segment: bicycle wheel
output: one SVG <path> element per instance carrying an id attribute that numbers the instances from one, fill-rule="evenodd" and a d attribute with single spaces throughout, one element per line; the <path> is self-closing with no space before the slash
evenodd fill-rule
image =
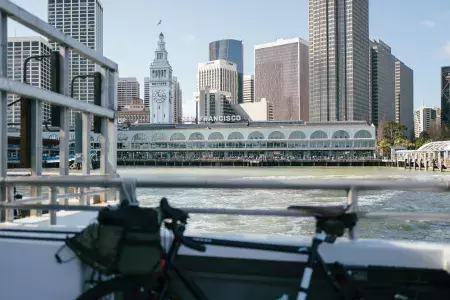
<path id="1" fill-rule="evenodd" d="M 124 300 L 134 299 L 139 300 L 151 300 L 157 296 L 158 282 L 147 277 L 119 277 L 106 281 L 100 282 L 92 288 L 86 291 L 75 300 L 108 300 L 116 299 L 118 298 L 113 298 L 113 295 L 119 295 L 118 299 Z"/>

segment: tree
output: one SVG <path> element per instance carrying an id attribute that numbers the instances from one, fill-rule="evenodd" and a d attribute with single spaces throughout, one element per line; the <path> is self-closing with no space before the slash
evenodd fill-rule
<path id="1" fill-rule="evenodd" d="M 406 141 L 407 139 L 405 135 L 405 131 L 407 130 L 407 127 L 401 124 L 394 121 L 388 121 L 380 126 L 379 135 L 379 139 L 382 140 L 386 140 L 389 145 L 392 146 L 397 144 L 397 145 L 403 141 Z"/>
<path id="2" fill-rule="evenodd" d="M 442 130 L 442 129 L 439 123 L 436 119 L 432 119 L 429 124 L 427 132 L 431 140 L 436 141 L 441 140 Z"/>

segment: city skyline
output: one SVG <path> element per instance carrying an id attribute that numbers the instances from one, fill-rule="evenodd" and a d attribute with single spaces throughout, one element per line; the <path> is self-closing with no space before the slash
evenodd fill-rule
<path id="1" fill-rule="evenodd" d="M 227 22 L 226 26 L 213 26 L 209 28 L 203 24 L 214 20 L 214 16 L 206 14 L 207 10 L 206 0 L 200 0 L 196 5 L 168 1 L 161 4 L 140 0 L 136 0 L 130 8 L 112 0 L 103 0 L 104 12 L 104 54 L 119 64 L 121 77 L 136 77 L 141 84 L 141 93 L 143 95 L 144 77 L 148 77 L 148 67 L 151 62 L 154 49 L 153 38 L 162 31 L 165 35 L 171 57 L 171 63 L 177 71 L 177 76 L 187 97 L 183 98 L 183 107 L 187 117 L 195 114 L 194 100 L 192 95 L 195 89 L 197 63 L 208 60 L 208 46 L 210 42 L 221 39 L 231 39 L 244 40 L 244 75 L 254 74 L 253 45 L 275 41 L 279 38 L 301 37 L 308 40 L 308 1 L 290 1 L 286 0 L 272 4 L 258 5 L 256 1 L 250 1 L 240 5 L 256 10 L 254 14 L 249 15 L 246 9 L 238 10 L 230 17 L 233 22 Z M 379 0 L 369 2 L 369 13 L 370 39 L 381 39 L 395 49 L 395 53 L 403 62 L 414 70 L 414 87 L 415 109 L 423 102 L 427 105 L 440 105 L 440 67 L 450 64 L 450 40 L 444 29 L 450 27 L 450 2 L 442 0 L 436 0 L 425 3 L 414 3 L 404 0 L 393 1 Z M 14 0 L 14 2 L 43 19 L 47 19 L 47 0 Z M 30 36 L 32 32 L 11 21 L 8 36 Z M 139 36 L 142 43 L 139 48 L 133 48 L 135 55 L 130 55 L 130 46 Z M 127 18 L 127 27 L 116 22 L 119 15 L 123 16 L 132 15 L 132 18 Z M 238 1 L 231 0 L 229 4 L 217 3 L 219 9 Z M 202 20 L 194 17 L 204 11 L 206 15 Z M 155 26 L 161 18 L 163 24 Z M 126 28 L 134 27 L 133 33 Z M 176 11 L 169 15 L 165 11 Z M 261 22 L 269 19 L 274 22 Z M 408 6 L 408 13 L 403 9 Z M 146 38 L 142 39 L 143 31 Z"/>

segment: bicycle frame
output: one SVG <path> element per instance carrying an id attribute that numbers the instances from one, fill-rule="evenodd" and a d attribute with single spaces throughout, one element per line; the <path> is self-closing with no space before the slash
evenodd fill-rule
<path id="1" fill-rule="evenodd" d="M 301 254 L 308 256 L 301 280 L 297 297 L 298 300 L 305 300 L 307 296 L 312 276 L 314 263 L 318 262 L 321 268 L 322 268 L 331 284 L 336 291 L 341 292 L 340 287 L 336 280 L 333 278 L 332 274 L 318 251 L 319 246 L 324 242 L 328 243 L 332 243 L 336 240 L 335 236 L 322 233 L 321 229 L 317 226 L 316 232 L 313 238 L 311 246 L 298 246 L 284 245 L 268 244 L 253 242 L 245 242 L 222 239 L 194 237 L 186 237 L 198 243 L 206 245 L 221 246 L 239 248 L 243 248 L 259 250 L 264 250 L 277 252 Z M 337 267 L 344 268 L 342 264 L 337 264 Z"/>

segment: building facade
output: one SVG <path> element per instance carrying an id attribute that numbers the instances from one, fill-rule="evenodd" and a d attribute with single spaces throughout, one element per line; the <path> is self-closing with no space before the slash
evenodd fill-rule
<path id="1" fill-rule="evenodd" d="M 274 120 L 273 115 L 273 105 L 272 105 L 264 98 L 257 102 L 245 102 L 239 105 L 241 106 L 252 121 L 272 121 Z"/>
<path id="2" fill-rule="evenodd" d="M 124 124 L 125 123 L 130 123 L 134 124 L 143 123 L 149 123 L 149 113 L 148 109 L 145 105 L 143 100 L 139 98 L 133 98 L 126 104 L 122 108 L 118 113 L 118 123 Z"/>
<path id="3" fill-rule="evenodd" d="M 225 39 L 212 42 L 209 45 L 209 61 L 224 60 L 232 62 L 236 64 L 238 74 L 237 89 L 237 98 L 236 103 L 243 103 L 243 70 L 244 66 L 243 53 L 243 45 L 242 41 L 230 39 Z"/>
<path id="4" fill-rule="evenodd" d="M 266 98 L 269 103 L 273 104 L 274 119 L 279 121 L 288 120 L 309 120 L 309 73 L 308 43 L 302 39 L 298 38 L 292 39 L 281 39 L 276 42 L 258 45 L 254 46 L 255 68 L 255 101 L 260 101 L 261 98 Z"/>
<path id="5" fill-rule="evenodd" d="M 173 118 L 172 123 L 176 124 L 181 123 L 182 123 L 182 90 L 179 82 L 177 78 L 178 77 L 173 77 L 172 91 L 173 99 Z"/>
<path id="6" fill-rule="evenodd" d="M 255 90 L 254 83 L 254 75 L 245 75 L 243 79 L 243 103 L 255 102 L 255 97 L 254 88 Z"/>
<path id="7" fill-rule="evenodd" d="M 395 66 L 396 58 L 391 52 L 391 48 L 381 40 L 376 40 L 371 43 L 371 68 L 370 72 L 371 78 L 371 121 L 376 127 L 386 122 L 395 120 Z"/>
<path id="8" fill-rule="evenodd" d="M 312 123 L 300 121 L 292 121 L 278 122 L 255 122 L 227 124 L 210 124 L 206 126 L 198 124 L 180 124 L 162 125 L 154 124 L 133 126 L 130 130 L 118 131 L 118 163 L 129 161 L 160 159 L 179 159 L 186 160 L 212 158 L 246 158 L 259 159 L 263 158 L 310 159 L 343 159 L 374 158 L 376 146 L 375 127 L 368 125 L 364 122 L 344 122 Z"/>
<path id="9" fill-rule="evenodd" d="M 144 77 L 144 103 L 149 109 L 150 105 L 150 78 L 148 77 Z"/>
<path id="10" fill-rule="evenodd" d="M 140 85 L 138 81 L 135 77 L 129 77 L 125 78 L 119 78 L 117 84 L 117 92 L 118 106 L 120 110 L 123 106 L 124 106 L 130 103 L 132 99 L 141 97 L 140 96 Z"/>
<path id="11" fill-rule="evenodd" d="M 229 92 L 231 95 L 231 101 L 233 104 L 238 103 L 238 77 L 237 66 L 235 63 L 224 60 L 216 60 L 198 64 L 197 81 L 197 93 L 202 89 L 208 88 L 212 90 L 216 90 L 225 92 Z"/>
<path id="12" fill-rule="evenodd" d="M 52 47 L 49 42 L 38 36 L 35 37 L 12 37 L 8 38 L 8 58 L 7 75 L 9 79 L 22 82 L 23 80 L 23 65 L 26 58 L 37 55 L 48 55 L 52 52 Z M 49 90 L 51 89 L 51 64 L 49 59 L 44 59 L 40 61 L 32 59 L 27 63 L 27 81 L 30 85 Z M 21 123 L 21 108 L 20 101 L 8 108 L 8 123 Z M 43 103 L 42 110 L 43 121 L 47 121 L 51 118 L 50 109 L 50 105 L 47 103 Z M 18 95 L 8 94 L 8 104 L 19 99 Z"/>
<path id="13" fill-rule="evenodd" d="M 150 67 L 150 93 L 151 101 L 150 114 L 151 112 L 150 121 L 152 123 L 166 123 L 164 124 L 172 123 L 173 119 L 172 78 L 172 68 L 169 63 L 168 58 L 168 53 L 165 47 L 164 36 L 161 32 L 159 36 L 159 40 L 157 44 L 157 48 L 155 52 L 155 57 Z"/>
<path id="14" fill-rule="evenodd" d="M 208 88 L 200 89 L 200 91 L 195 93 L 195 97 L 197 108 L 197 123 L 224 123 L 236 121 L 234 117 L 232 121 L 230 116 L 235 116 L 235 112 L 231 104 L 231 93 L 217 90 L 212 90 Z M 239 116 L 239 122 L 242 117 Z"/>
<path id="15" fill-rule="evenodd" d="M 429 127 L 431 120 L 436 120 L 440 125 L 440 109 L 436 107 L 431 107 L 421 106 L 419 109 L 414 112 L 414 138 L 418 138 L 422 132 L 428 132 Z"/>
<path id="16" fill-rule="evenodd" d="M 397 60 L 395 63 L 395 108 L 395 121 L 404 125 L 407 127 L 406 133 L 407 139 L 412 139 L 414 134 L 414 104 L 413 81 L 413 71 L 407 66 L 402 62 Z"/>
<path id="17" fill-rule="evenodd" d="M 448 127 L 450 124 L 450 66 L 446 66 L 441 68 L 441 110 L 442 116 L 441 114 L 443 124 L 447 125 Z"/>
<path id="18" fill-rule="evenodd" d="M 93 50 L 103 53 L 103 6 L 100 0 L 48 0 L 48 23 L 64 33 L 70 36 Z M 94 63 L 75 53 L 70 52 L 69 61 L 69 79 L 71 83 L 74 76 L 92 73 L 99 69 Z M 79 78 L 74 83 L 74 98 L 91 103 L 94 101 L 93 78 L 87 78 L 83 79 Z M 70 114 L 69 126 L 74 126 L 75 116 L 72 111 Z M 55 48 L 58 45 L 53 44 Z"/>
<path id="19" fill-rule="evenodd" d="M 309 23 L 310 101 L 310 121 L 337 121 L 370 120 L 369 63 L 369 9 L 368 0 L 327 0 L 321 1 L 309 0 Z"/>

